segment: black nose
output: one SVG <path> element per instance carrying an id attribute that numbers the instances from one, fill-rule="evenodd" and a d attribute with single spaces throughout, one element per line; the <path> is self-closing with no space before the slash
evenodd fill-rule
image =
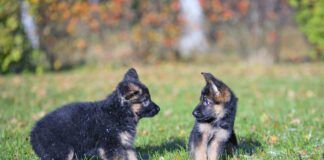
<path id="1" fill-rule="evenodd" d="M 158 113 L 160 111 L 160 107 L 158 105 L 156 109 L 157 111 Z"/>
<path id="2" fill-rule="evenodd" d="M 201 117 L 201 113 L 199 111 L 195 110 L 194 109 L 193 114 L 194 116 L 198 118 L 199 117 Z"/>
<path id="3" fill-rule="evenodd" d="M 160 107 L 156 104 L 153 102 L 155 112 L 158 113 L 160 111 Z"/>

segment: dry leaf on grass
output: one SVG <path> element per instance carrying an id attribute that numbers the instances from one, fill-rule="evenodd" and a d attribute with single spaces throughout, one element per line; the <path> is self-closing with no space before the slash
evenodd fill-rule
<path id="1" fill-rule="evenodd" d="M 279 137 L 278 137 L 274 135 L 272 136 L 270 136 L 269 141 L 270 144 L 274 144 L 278 142 L 279 141 Z"/>

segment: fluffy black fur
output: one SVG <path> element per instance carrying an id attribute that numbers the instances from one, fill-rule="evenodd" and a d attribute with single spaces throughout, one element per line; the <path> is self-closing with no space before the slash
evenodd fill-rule
<path id="1" fill-rule="evenodd" d="M 238 99 L 230 88 L 225 84 L 221 81 L 216 78 L 210 73 L 202 73 L 206 81 L 206 84 L 201 93 L 200 101 L 196 108 L 194 109 L 193 114 L 196 119 L 196 121 L 189 138 L 189 149 L 191 158 L 197 160 L 214 160 L 220 158 L 225 149 L 230 149 L 229 151 L 237 147 L 237 141 L 236 136 L 234 130 L 234 124 L 237 106 Z"/>
<path id="2" fill-rule="evenodd" d="M 140 118 L 145 117 L 151 117 L 155 115 L 159 112 L 159 108 L 155 103 L 151 101 L 149 92 L 146 86 L 139 81 L 138 76 L 135 69 L 130 69 L 125 75 L 124 79 L 120 82 L 114 91 L 104 100 L 94 102 L 74 103 L 66 105 L 48 114 L 36 123 L 31 132 L 30 137 L 30 141 L 35 152 L 42 160 L 51 160 L 82 159 L 86 157 L 99 157 L 105 160 L 116 159 L 129 160 L 136 159 L 136 154 L 133 147 L 133 143 L 136 133 L 136 126 Z M 135 105 L 137 108 L 133 109 Z"/>

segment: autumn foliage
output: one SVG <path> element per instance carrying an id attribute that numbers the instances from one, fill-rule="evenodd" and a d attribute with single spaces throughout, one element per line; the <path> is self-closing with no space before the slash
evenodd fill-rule
<path id="1" fill-rule="evenodd" d="M 186 20 L 181 13 L 181 1 L 165 0 L 24 0 L 30 4 L 30 13 L 33 17 L 38 29 L 39 43 L 39 50 L 32 49 L 22 29 L 19 6 L 23 1 L 14 0 L 10 1 L 0 0 L 2 9 L 0 16 L 1 24 L 7 28 L 0 33 L 6 35 L 17 35 L 17 44 L 20 37 L 22 45 L 12 44 L 8 45 L 4 40 L 2 46 L 14 46 L 6 50 L 1 50 L 0 62 L 3 71 L 12 68 L 14 63 L 28 63 L 33 68 L 42 67 L 54 70 L 71 67 L 91 61 L 97 62 L 99 60 L 111 61 L 117 59 L 113 55 L 120 54 L 123 60 L 128 59 L 149 62 L 174 59 L 179 59 L 179 40 L 184 33 L 183 29 L 186 24 Z M 202 26 L 209 46 L 216 48 L 222 53 L 228 53 L 235 52 L 245 58 L 260 54 L 269 54 L 274 61 L 279 61 L 282 41 L 282 29 L 291 13 L 290 8 L 285 0 L 262 1 L 256 0 L 199 0 L 204 19 Z M 38 58 L 31 60 L 25 55 L 46 56 L 45 60 Z M 309 40 L 315 44 L 322 44 L 315 42 L 316 36 L 309 36 Z M 8 31 L 11 22 L 16 24 L 14 30 Z M 307 33 L 317 34 L 310 30 L 302 29 Z M 124 48 L 122 53 L 118 50 L 118 46 Z M 317 24 L 318 20 L 313 20 L 311 24 Z M 225 47 L 221 45 L 223 40 L 226 44 Z M 29 68 L 20 67 L 19 71 Z M 23 47 L 17 50 L 18 46 Z M 123 55 L 124 51 L 128 53 Z"/>

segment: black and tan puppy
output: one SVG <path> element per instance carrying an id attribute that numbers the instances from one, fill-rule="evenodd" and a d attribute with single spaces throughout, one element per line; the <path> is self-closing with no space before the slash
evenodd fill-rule
<path id="1" fill-rule="evenodd" d="M 48 114 L 36 123 L 31 132 L 30 139 L 33 148 L 37 155 L 43 160 L 61 160 L 82 159 L 86 157 L 99 157 L 104 160 L 136 160 L 136 153 L 134 149 L 133 144 L 136 133 L 136 126 L 140 118 L 145 117 L 151 117 L 155 115 L 159 112 L 159 108 L 151 99 L 150 94 L 148 89 L 139 79 L 135 69 L 130 69 L 125 75 L 123 80 L 119 83 L 115 90 L 104 100 L 94 102 L 74 103 L 66 105 Z"/>
<path id="2" fill-rule="evenodd" d="M 219 159 L 224 151 L 225 147 L 232 146 L 237 147 L 237 141 L 236 136 L 233 129 L 238 99 L 229 87 L 209 73 L 202 73 L 206 81 L 206 84 L 201 93 L 200 101 L 197 107 L 194 109 L 193 114 L 196 119 L 194 126 L 189 139 L 189 145 L 190 157 L 195 160 L 214 160 Z"/>

